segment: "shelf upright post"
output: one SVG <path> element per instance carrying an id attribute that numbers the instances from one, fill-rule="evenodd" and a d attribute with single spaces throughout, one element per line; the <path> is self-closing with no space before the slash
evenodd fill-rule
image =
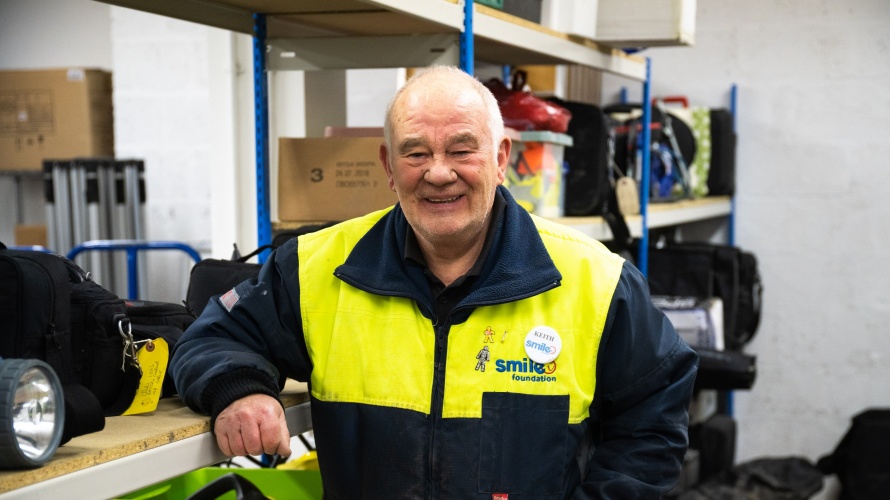
<path id="1" fill-rule="evenodd" d="M 735 225 L 736 199 L 734 193 L 730 199 L 730 211 L 728 221 L 728 244 L 735 247 Z M 732 118 L 732 131 L 735 136 L 737 123 L 737 84 L 732 84 L 730 91 L 730 110 Z M 731 417 L 734 416 L 734 391 L 730 390 L 725 392 L 724 402 L 725 408 L 723 408 L 725 414 Z"/>
<path id="2" fill-rule="evenodd" d="M 460 66 L 462 70 L 471 75 L 474 75 L 474 55 L 473 22 L 474 0 L 464 0 L 464 29 L 460 36 Z"/>
<path id="3" fill-rule="evenodd" d="M 256 191 L 258 246 L 268 245 L 271 241 L 271 223 L 269 189 L 269 159 L 268 114 L 268 88 L 266 66 L 266 18 L 265 14 L 253 13 L 253 36 L 255 132 L 256 164 Z M 268 256 L 270 250 L 265 250 L 258 255 L 258 261 L 263 264 Z"/>
<path id="4" fill-rule="evenodd" d="M 730 92 L 730 110 L 732 117 L 732 130 L 734 135 L 736 135 L 737 129 L 737 99 L 738 93 L 737 84 L 732 84 Z M 734 193 L 730 200 L 731 207 L 730 209 L 728 235 L 728 245 L 735 246 L 735 223 L 736 201 Z M 734 153 L 737 148 L 734 148 Z M 739 163 L 735 162 L 736 166 Z"/>
<path id="5" fill-rule="evenodd" d="M 648 207 L 650 186 L 651 136 L 651 59 L 646 57 L 646 77 L 643 83 L 642 113 L 641 124 L 641 143 L 639 149 L 642 155 L 641 164 L 640 210 L 641 220 L 641 237 L 639 243 L 637 267 L 645 277 L 648 272 L 648 249 L 649 245 L 648 216 Z"/>

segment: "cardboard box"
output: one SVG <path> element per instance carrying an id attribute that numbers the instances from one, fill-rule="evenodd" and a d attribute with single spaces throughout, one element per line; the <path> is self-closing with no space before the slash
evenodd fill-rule
<path id="1" fill-rule="evenodd" d="M 519 139 L 513 141 L 509 166 L 506 173 L 505 185 L 519 204 L 531 213 L 545 217 L 563 217 L 564 179 L 564 147 L 573 145 L 572 136 L 546 131 L 519 132 Z"/>
<path id="2" fill-rule="evenodd" d="M 543 0 L 541 8 L 541 24 L 557 31 L 590 39 L 596 38 L 598 6 L 598 0 Z"/>
<path id="3" fill-rule="evenodd" d="M 14 235 L 15 245 L 20 246 L 38 246 L 47 247 L 47 225 L 24 225 L 20 224 L 15 226 L 14 231 Z"/>
<path id="4" fill-rule="evenodd" d="M 111 74 L 102 70 L 78 68 L 63 69 L 12 71 L 0 71 L 0 170 L 25 171 L 39 171 L 42 167 L 42 161 L 47 158 L 67 158 L 81 156 L 114 156 L 114 147 Z"/>
<path id="5" fill-rule="evenodd" d="M 396 195 L 389 187 L 386 173 L 378 158 L 379 145 L 383 142 L 383 137 L 332 137 L 328 138 L 279 138 L 278 196 L 278 216 L 280 221 L 341 221 L 394 205 L 397 201 Z"/>
<path id="6" fill-rule="evenodd" d="M 666 0 L 662 1 L 640 0 L 598 0 L 597 23 L 595 41 L 608 45 L 619 47 L 692 46 L 695 40 L 696 0 Z"/>

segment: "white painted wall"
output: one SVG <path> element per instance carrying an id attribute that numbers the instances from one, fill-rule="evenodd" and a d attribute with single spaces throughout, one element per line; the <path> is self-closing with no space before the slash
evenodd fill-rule
<path id="1" fill-rule="evenodd" d="M 851 416 L 869 406 L 890 406 L 890 283 L 887 278 L 890 255 L 890 206 L 883 201 L 890 181 L 890 126 L 883 116 L 890 108 L 890 5 L 884 0 L 798 0 L 793 2 L 708 0 L 698 2 L 696 47 L 643 51 L 653 59 L 654 94 L 687 94 L 696 104 L 726 106 L 730 84 L 739 84 L 737 244 L 758 254 L 765 285 L 764 317 L 757 337 L 747 350 L 758 355 L 759 378 L 753 390 L 736 392 L 735 401 L 739 427 L 738 461 L 761 456 L 802 455 L 812 459 L 831 451 L 846 429 Z M 150 238 L 183 240 L 198 245 L 216 257 L 226 257 L 233 239 L 244 249 L 254 246 L 252 183 L 253 156 L 252 81 L 249 38 L 85 0 L 0 0 L 0 68 L 81 64 L 112 68 L 115 74 L 117 152 L 147 158 Z M 306 133 L 302 107 L 303 79 L 301 72 L 273 75 L 273 135 L 300 137 Z M 45 40 L 76 16 L 80 22 L 96 24 L 90 33 L 101 40 L 81 46 L 75 37 L 57 35 L 55 46 L 37 48 L 8 38 L 11 27 Z M 346 82 L 350 97 L 348 125 L 378 125 L 384 103 L 364 101 L 352 92 L 368 80 L 350 72 Z M 157 273 L 166 284 L 152 287 L 162 292 L 157 300 L 179 300 L 176 281 L 182 279 L 186 264 L 175 263 Z M 373 76 L 380 97 L 398 85 L 398 78 L 387 72 Z M 626 85 L 639 99 L 639 85 L 607 78 L 606 96 L 616 99 L 618 86 Z M 0 193 L 0 239 L 8 223 L 8 188 Z"/>
<path id="2" fill-rule="evenodd" d="M 886 201 L 890 175 L 890 126 L 885 116 L 890 109 L 890 4 L 884 0 L 801 0 L 792 2 L 699 0 L 695 48 L 652 49 L 641 53 L 652 57 L 653 95 L 684 94 L 703 105 L 727 106 L 729 85 L 739 84 L 738 132 L 739 136 L 736 244 L 757 253 L 765 286 L 763 319 L 757 336 L 747 350 L 758 357 L 758 378 L 753 390 L 735 393 L 735 411 L 739 424 L 738 461 L 760 456 L 804 455 L 812 460 L 832 451 L 849 424 L 850 417 L 870 406 L 890 407 L 890 265 L 890 205 Z M 611 96 L 621 83 L 611 79 Z M 638 85 L 630 88 L 639 99 Z"/>

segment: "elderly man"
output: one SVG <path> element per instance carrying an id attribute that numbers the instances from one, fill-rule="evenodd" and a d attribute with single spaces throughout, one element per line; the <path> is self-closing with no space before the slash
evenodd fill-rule
<path id="1" fill-rule="evenodd" d="M 218 444 L 226 455 L 290 453 L 289 436 L 277 395 L 286 376 L 309 382 L 313 423 L 325 493 L 328 498 L 439 498 L 450 499 L 651 498 L 665 494 L 677 480 L 687 443 L 687 411 L 698 359 L 650 301 L 644 277 L 631 265 L 579 232 L 527 214 L 502 186 L 511 148 L 496 102 L 484 85 L 454 67 L 433 67 L 415 76 L 394 96 L 387 111 L 380 159 L 399 201 L 398 205 L 296 239 L 277 249 L 255 280 L 246 281 L 212 302 L 177 345 L 171 368 L 180 394 L 191 408 L 211 415 Z M 490 369 L 477 369 L 484 349 Z"/>

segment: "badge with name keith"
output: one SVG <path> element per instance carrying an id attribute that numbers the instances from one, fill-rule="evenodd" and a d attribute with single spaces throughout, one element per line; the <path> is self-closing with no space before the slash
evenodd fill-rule
<path id="1" fill-rule="evenodd" d="M 561 350 L 562 344 L 559 334 L 552 328 L 548 326 L 535 326 L 526 336 L 524 345 L 525 351 L 529 358 L 538 363 L 545 365 L 555 360 L 558 356 Z"/>

